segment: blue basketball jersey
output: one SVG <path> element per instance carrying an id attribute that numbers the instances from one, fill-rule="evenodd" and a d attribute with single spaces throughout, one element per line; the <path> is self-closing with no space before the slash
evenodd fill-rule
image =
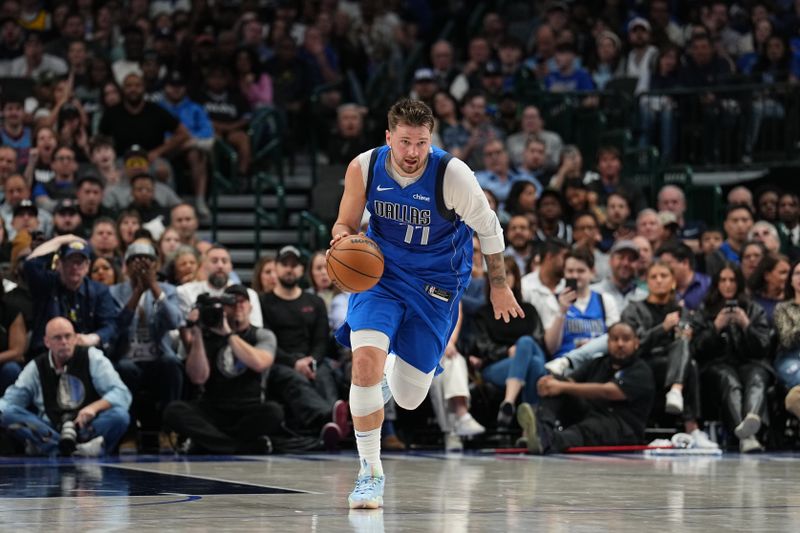
<path id="1" fill-rule="evenodd" d="M 32 134 L 30 128 L 24 127 L 22 135 L 18 138 L 13 138 L 2 128 L 0 128 L 0 143 L 13 148 L 17 151 L 17 163 L 20 168 L 27 164 L 29 155 L 29 151 L 32 145 Z"/>
<path id="2" fill-rule="evenodd" d="M 577 340 L 589 340 L 606 333 L 605 312 L 601 294 L 591 291 L 589 303 L 585 311 L 581 311 L 574 305 L 570 306 L 567 312 L 563 327 L 562 344 L 553 357 L 559 357 L 575 349 Z"/>
<path id="3" fill-rule="evenodd" d="M 391 272 L 415 277 L 439 288 L 454 291 L 463 290 L 470 278 L 472 258 L 472 230 L 458 218 L 456 214 L 445 206 L 442 192 L 445 168 L 453 156 L 433 146 L 424 172 L 416 182 L 404 188 L 394 181 L 387 170 L 390 154 L 390 146 L 384 146 L 373 150 L 367 182 L 367 208 L 371 216 L 367 235 L 379 244 L 386 260 L 386 268 Z"/>
<path id="4" fill-rule="evenodd" d="M 350 346 L 350 330 L 373 329 L 384 333 L 390 338 L 390 350 L 423 372 L 427 372 L 436 367 L 457 320 L 459 301 L 470 280 L 472 264 L 472 231 L 453 211 L 446 208 L 442 194 L 445 169 L 453 157 L 437 147 L 432 147 L 424 172 L 416 182 L 403 188 L 392 178 L 387 170 L 390 148 L 385 146 L 372 151 L 366 185 L 366 207 L 371 215 L 367 235 L 378 243 L 384 256 L 384 272 L 379 282 L 368 291 L 351 295 L 345 324 L 337 331 L 336 338 L 343 345 Z"/>

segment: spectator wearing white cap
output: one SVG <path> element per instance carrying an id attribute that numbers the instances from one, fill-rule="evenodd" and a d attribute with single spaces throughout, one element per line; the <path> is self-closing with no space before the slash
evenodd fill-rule
<path id="1" fill-rule="evenodd" d="M 172 345 L 171 331 L 177 329 L 184 320 L 180 310 L 176 288 L 168 283 L 159 283 L 156 278 L 157 268 L 157 255 L 152 245 L 145 241 L 134 241 L 126 250 L 124 262 L 128 281 L 111 286 L 109 290 L 114 300 L 121 310 L 118 317 L 118 334 L 109 355 L 126 386 L 134 393 L 146 387 L 156 392 L 162 411 L 170 402 L 181 398 L 183 382 L 183 367 Z M 162 443 L 166 442 L 162 435 Z"/>
<path id="2" fill-rule="evenodd" d="M 425 103 L 432 108 L 434 107 L 433 98 L 439 87 L 436 82 L 434 71 L 429 68 L 420 68 L 415 71 L 411 91 L 409 95 L 411 99 L 417 99 Z"/>
<path id="3" fill-rule="evenodd" d="M 658 52 L 657 48 L 650 44 L 652 28 L 647 20 L 641 17 L 635 17 L 627 24 L 628 40 L 631 49 L 625 60 L 624 72 L 626 76 L 637 79 L 636 94 L 648 91 L 651 74 Z"/>

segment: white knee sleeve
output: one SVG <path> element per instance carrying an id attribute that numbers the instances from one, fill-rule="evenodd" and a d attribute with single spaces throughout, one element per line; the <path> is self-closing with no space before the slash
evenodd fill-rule
<path id="1" fill-rule="evenodd" d="M 386 371 L 388 383 L 393 396 L 397 404 L 401 407 L 408 410 L 412 410 L 419 406 L 426 397 L 435 373 L 435 369 L 426 374 L 422 372 L 403 360 L 399 357 L 390 357 L 390 362 L 387 366 Z"/>
<path id="2" fill-rule="evenodd" d="M 369 346 L 375 347 L 387 352 L 389 348 L 389 337 L 384 333 L 376 330 L 364 329 L 365 330 L 351 331 L 350 337 L 351 348 L 354 352 L 358 348 Z"/>
<path id="3" fill-rule="evenodd" d="M 375 385 L 366 387 L 351 384 L 349 402 L 352 415 L 361 417 L 369 415 L 382 409 L 384 405 L 381 387 L 380 383 Z"/>

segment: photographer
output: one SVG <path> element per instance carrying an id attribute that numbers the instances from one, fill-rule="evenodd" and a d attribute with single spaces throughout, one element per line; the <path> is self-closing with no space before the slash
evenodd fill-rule
<path id="1" fill-rule="evenodd" d="M 117 321 L 119 335 L 111 353 L 111 357 L 124 382 L 134 393 L 144 387 L 158 393 L 159 413 L 171 402 L 181 398 L 183 383 L 183 367 L 174 349 L 170 331 L 177 329 L 183 321 L 175 287 L 167 283 L 159 283 L 156 278 L 157 266 L 157 256 L 154 248 L 148 241 L 133 241 L 127 249 L 125 255 L 125 267 L 128 281 L 111 286 L 110 291 L 116 303 L 122 308 Z"/>
<path id="2" fill-rule="evenodd" d="M 97 348 L 77 346 L 78 337 L 71 323 L 64 318 L 57 317 L 47 322 L 44 339 L 48 351 L 26 365 L 15 384 L 11 386 L 0 400 L 0 426 L 26 445 L 26 451 L 50 455 L 60 452 L 64 455 L 98 456 L 112 451 L 127 428 L 129 421 L 128 409 L 131 402 L 131 394 L 121 380 L 108 359 Z"/>
<path id="3" fill-rule="evenodd" d="M 268 453 L 272 450 L 269 436 L 282 432 L 284 406 L 288 411 L 287 421 L 293 430 L 321 431 L 320 437 L 330 449 L 341 439 L 341 430 L 332 420 L 331 408 L 308 382 L 290 368 L 283 365 L 274 365 L 276 346 L 275 335 L 269 330 L 251 325 L 249 319 L 251 308 L 248 289 L 241 285 L 227 287 L 221 296 L 200 295 L 196 309 L 191 311 L 187 321 L 192 330 L 192 338 L 186 363 L 186 371 L 192 383 L 203 386 L 203 395 L 197 403 L 172 402 L 164 413 L 165 428 L 192 439 L 193 450 L 217 453 Z M 263 385 L 267 369 L 266 392 Z"/>
<path id="4" fill-rule="evenodd" d="M 187 375 L 193 384 L 203 386 L 202 398 L 194 403 L 175 401 L 168 405 L 163 416 L 165 428 L 191 439 L 195 451 L 214 453 L 270 453 L 272 444 L 268 436 L 280 431 L 284 416 L 282 407 L 274 401 L 262 401 L 262 374 L 273 365 L 276 346 L 275 336 L 271 331 L 251 325 L 249 318 L 251 311 L 248 291 L 242 284 L 227 287 L 221 296 L 200 295 L 197 300 L 197 307 L 189 313 L 187 324 L 192 331 L 186 364 Z"/>
<path id="5" fill-rule="evenodd" d="M 725 262 L 722 268 L 713 278 L 708 295 L 700 312 L 701 318 L 693 327 L 695 331 L 692 340 L 695 356 L 701 367 L 701 377 L 703 388 L 714 401 L 720 404 L 724 421 L 740 441 L 740 451 L 745 453 L 759 451 L 763 449 L 756 436 L 765 420 L 766 410 L 766 393 L 772 379 L 771 358 L 772 333 L 764 309 L 746 295 L 744 278 L 738 266 L 731 262 Z"/>

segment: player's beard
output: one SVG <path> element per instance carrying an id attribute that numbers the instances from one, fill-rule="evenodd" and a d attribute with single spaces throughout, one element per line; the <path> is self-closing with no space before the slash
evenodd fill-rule
<path id="1" fill-rule="evenodd" d="M 399 169 L 404 175 L 408 176 L 412 176 L 418 173 L 422 169 L 423 169 L 427 161 L 427 156 L 418 158 L 416 162 L 410 170 L 407 166 L 408 164 L 405 158 L 398 160 L 392 152 L 392 157 L 395 167 Z"/>

